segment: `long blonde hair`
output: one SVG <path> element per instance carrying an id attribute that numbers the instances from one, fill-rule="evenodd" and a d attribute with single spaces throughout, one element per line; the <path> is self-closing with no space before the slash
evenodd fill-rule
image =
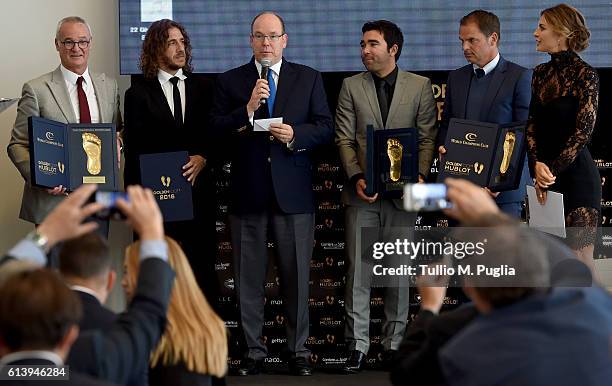
<path id="1" fill-rule="evenodd" d="M 164 333 L 157 347 L 151 354 L 150 366 L 154 367 L 159 364 L 167 366 L 183 363 L 189 371 L 221 377 L 225 375 L 227 368 L 227 359 L 228 351 L 225 325 L 222 319 L 213 311 L 199 287 L 195 279 L 193 272 L 183 251 L 176 241 L 166 236 L 165 239 L 168 245 L 168 262 L 177 275 L 172 292 L 167 316 L 168 322 Z M 139 257 L 140 242 L 136 241 L 126 249 L 126 262 L 128 279 L 132 283 L 136 283 L 139 267 L 140 255 Z"/>

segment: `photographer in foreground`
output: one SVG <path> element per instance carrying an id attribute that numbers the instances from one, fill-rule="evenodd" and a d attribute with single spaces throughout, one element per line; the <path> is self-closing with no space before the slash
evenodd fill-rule
<path id="1" fill-rule="evenodd" d="M 150 352 L 157 343 L 165 328 L 167 308 L 174 279 L 174 273 L 168 264 L 168 252 L 164 236 L 162 216 L 151 191 L 137 186 L 131 186 L 127 188 L 129 203 L 119 198 L 117 205 L 141 239 L 140 256 L 140 272 L 134 296 L 126 311 L 120 315 L 114 327 L 104 331 L 88 331 L 77 338 L 70 352 L 67 363 L 73 371 L 83 373 L 118 384 L 129 384 L 147 369 Z M 0 266 L 11 259 L 28 260 L 42 267 L 46 264 L 46 252 L 57 243 L 85 234 L 96 229 L 97 223 L 81 223 L 88 217 L 104 208 L 100 203 L 86 203 L 97 188 L 93 185 L 83 185 L 64 200 L 48 215 L 38 228 L 15 246 L 0 262 Z M 27 332 L 28 326 L 24 324 L 20 326 Z M 11 347 L 14 351 L 20 347 Z M 15 303 L 15 307 L 19 307 L 19 303 Z"/>
<path id="2" fill-rule="evenodd" d="M 474 301 L 451 311 L 440 313 L 446 293 L 446 281 L 426 283 L 421 276 L 417 281 L 421 298 L 421 309 L 417 317 L 407 330 L 391 373 L 393 385 L 406 385 L 406 378 L 421 385 L 539 385 L 543 384 L 570 385 L 604 385 L 612 375 L 609 344 L 612 333 L 612 299 L 603 289 L 593 285 L 580 274 L 588 273 L 588 269 L 571 255 L 571 251 L 556 240 L 519 226 L 500 211 L 482 189 L 464 180 L 447 179 L 448 199 L 453 203 L 453 209 L 445 211 L 447 215 L 460 221 L 463 226 L 490 227 L 488 250 L 482 257 L 474 256 L 464 263 L 473 264 L 511 263 L 522 268 L 520 279 L 502 278 L 500 286 L 492 286 L 490 279 L 474 276 L 464 277 L 463 290 Z"/>

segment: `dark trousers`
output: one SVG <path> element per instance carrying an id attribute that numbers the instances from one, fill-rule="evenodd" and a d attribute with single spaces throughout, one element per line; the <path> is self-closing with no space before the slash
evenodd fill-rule
<path id="1" fill-rule="evenodd" d="M 314 240 L 314 213 L 298 214 L 284 214 L 277 210 L 261 213 L 237 215 L 230 215 L 230 219 L 235 275 L 235 285 L 239 301 L 241 322 L 248 350 L 247 357 L 258 360 L 267 357 L 267 346 L 261 341 L 264 318 L 264 286 L 268 263 L 267 237 L 269 229 L 277 250 L 277 262 L 280 279 L 280 289 L 285 310 L 288 349 L 293 357 L 308 357 L 310 353 L 305 345 L 309 332 L 309 319 L 308 306 L 310 263 Z"/>
<path id="2" fill-rule="evenodd" d="M 164 222 L 164 228 L 165 234 L 172 238 L 180 244 L 188 259 L 197 282 L 209 303 L 218 314 L 220 310 L 218 306 L 220 291 L 218 278 L 215 269 L 216 255 L 217 251 L 216 240 L 215 217 L 216 202 L 212 191 L 213 187 L 209 180 L 200 180 L 201 174 L 196 181 L 196 185 L 193 190 L 194 219 L 188 221 Z"/>

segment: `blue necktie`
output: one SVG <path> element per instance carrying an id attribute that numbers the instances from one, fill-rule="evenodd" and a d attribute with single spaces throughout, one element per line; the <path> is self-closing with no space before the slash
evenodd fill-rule
<path id="1" fill-rule="evenodd" d="M 269 84 L 270 94 L 270 95 L 267 101 L 268 109 L 269 113 L 269 117 L 273 117 L 273 112 L 276 93 L 276 86 L 273 77 L 273 72 L 270 68 L 270 70 L 268 70 L 267 80 Z"/>

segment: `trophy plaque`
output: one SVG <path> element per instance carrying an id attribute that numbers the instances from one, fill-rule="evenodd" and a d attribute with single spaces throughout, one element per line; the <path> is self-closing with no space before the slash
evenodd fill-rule
<path id="1" fill-rule="evenodd" d="M 172 152 L 145 154 L 140 155 L 140 160 L 141 182 L 143 186 L 152 190 L 163 216 L 164 222 L 184 221 L 193 219 L 193 212 L 192 189 L 191 183 L 183 175 L 182 166 L 188 162 L 189 156 L 187 151 L 180 151 L 176 152 Z"/>
<path id="2" fill-rule="evenodd" d="M 99 190 L 118 190 L 119 185 L 117 151 L 116 132 L 115 124 L 67 124 L 33 116 L 28 118 L 31 176 L 33 185 L 47 188 L 51 188 L 62 185 L 69 191 L 73 191 L 82 184 L 89 183 L 99 184 Z"/>
<path id="3" fill-rule="evenodd" d="M 526 143 L 525 138 L 526 122 L 516 122 L 502 125 L 498 124 L 456 119 L 454 118 L 450 120 L 445 146 L 447 152 L 444 156 L 439 170 L 438 180 L 442 181 L 447 177 L 464 178 L 480 186 L 485 187 L 497 192 L 517 189 L 520 182 L 526 155 Z"/>
<path id="4" fill-rule="evenodd" d="M 403 194 L 403 186 L 407 183 L 418 182 L 418 165 L 417 132 L 415 128 L 406 128 L 379 130 L 375 130 L 372 125 L 368 125 L 366 132 L 367 169 L 365 174 L 367 187 L 366 194 L 371 196 L 377 193 L 384 198 L 401 198 Z"/>

